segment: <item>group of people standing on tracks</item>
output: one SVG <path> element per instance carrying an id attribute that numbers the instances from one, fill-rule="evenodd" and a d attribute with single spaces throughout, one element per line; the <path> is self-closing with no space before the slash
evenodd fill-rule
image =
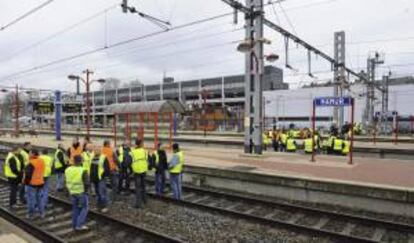
<path id="1" fill-rule="evenodd" d="M 147 182 L 146 175 L 148 171 L 154 170 L 155 188 L 156 195 L 161 196 L 166 192 L 166 185 L 167 173 L 169 177 L 172 194 L 175 199 L 180 200 L 182 192 L 182 174 L 184 162 L 184 155 L 176 142 L 172 146 L 173 154 L 168 162 L 166 151 L 160 142 L 154 151 L 146 150 L 141 139 L 135 139 L 135 146 L 131 146 L 126 142 L 117 148 L 112 148 L 110 140 L 105 140 L 101 148 L 97 149 L 90 140 L 86 139 L 82 146 L 78 138 L 74 138 L 72 145 L 66 150 L 63 144 L 59 144 L 52 154 L 45 148 L 41 153 L 28 142 L 24 142 L 23 146 L 14 146 L 8 154 L 4 162 L 4 174 L 8 180 L 10 189 L 9 204 L 11 209 L 18 207 L 17 202 L 18 196 L 20 204 L 26 204 L 28 212 L 27 218 L 32 220 L 38 213 L 41 218 L 45 217 L 51 180 L 55 180 L 55 186 L 56 192 L 68 192 L 72 202 L 72 225 L 75 230 L 87 230 L 86 221 L 87 214 L 89 207 L 89 195 L 92 187 L 96 198 L 97 208 L 103 213 L 107 212 L 111 203 L 115 202 L 120 194 L 128 194 L 132 192 L 131 184 L 133 180 L 135 198 L 133 207 L 142 209 L 147 202 L 146 196 L 147 192 L 146 186 Z"/>
<path id="2" fill-rule="evenodd" d="M 328 137 L 322 138 L 319 132 L 316 130 L 313 137 L 311 129 L 298 130 L 291 126 L 289 129 L 275 129 L 264 132 L 262 136 L 262 143 L 265 150 L 272 148 L 274 151 L 294 153 L 298 151 L 301 146 L 306 154 L 312 154 L 313 152 L 345 156 L 349 154 L 350 150 L 351 129 L 350 126 L 345 126 L 340 130 L 333 125 L 331 128 Z M 298 142 L 299 139 L 303 141 L 300 145 Z"/>

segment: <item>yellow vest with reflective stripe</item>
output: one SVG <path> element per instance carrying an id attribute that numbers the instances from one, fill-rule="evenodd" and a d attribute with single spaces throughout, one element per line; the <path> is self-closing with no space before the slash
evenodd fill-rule
<path id="1" fill-rule="evenodd" d="M 348 140 L 344 140 L 344 147 L 342 151 L 342 154 L 347 155 L 350 151 L 350 142 Z"/>
<path id="2" fill-rule="evenodd" d="M 29 153 L 28 153 L 24 150 L 22 149 L 20 153 L 23 158 L 23 161 L 22 161 L 25 166 L 27 166 L 29 163 Z"/>
<path id="3" fill-rule="evenodd" d="M 4 173 L 7 178 L 17 178 L 18 176 L 19 175 L 15 175 L 11 169 L 10 166 L 9 162 L 11 158 L 14 158 L 16 162 L 16 166 L 18 171 L 20 172 L 21 167 L 21 163 L 19 159 L 12 153 L 8 153 L 8 154 L 5 161 L 4 168 Z"/>
<path id="4" fill-rule="evenodd" d="M 304 145 L 304 151 L 310 153 L 314 152 L 313 151 L 312 146 L 312 138 L 309 138 L 305 140 Z M 316 142 L 315 140 L 315 144 L 316 146 Z"/>
<path id="5" fill-rule="evenodd" d="M 328 141 L 328 147 L 331 147 L 332 146 L 332 142 L 337 138 L 334 136 L 329 136 Z"/>
<path id="6" fill-rule="evenodd" d="M 182 151 L 180 151 L 174 154 L 177 156 L 178 156 L 178 162 L 174 167 L 169 169 L 169 172 L 172 173 L 177 174 L 181 173 L 183 168 L 184 162 L 184 155 Z"/>
<path id="7" fill-rule="evenodd" d="M 93 160 L 95 156 L 94 152 L 88 152 L 86 151 L 82 153 L 82 157 L 83 159 L 82 164 L 85 171 L 90 175 L 90 172 L 92 161 Z"/>
<path id="8" fill-rule="evenodd" d="M 51 175 L 52 169 L 53 160 L 52 159 L 49 155 L 41 155 L 40 158 L 41 159 L 44 161 L 45 166 L 44 173 L 44 177 L 49 177 Z"/>
<path id="9" fill-rule="evenodd" d="M 295 140 L 290 138 L 288 140 L 287 138 L 286 150 L 289 151 L 296 151 L 296 146 L 294 142 L 295 142 Z"/>
<path id="10" fill-rule="evenodd" d="M 334 141 L 334 145 L 333 150 L 336 151 L 341 151 L 343 150 L 342 146 L 343 144 L 343 140 L 341 139 L 335 139 Z"/>
<path id="11" fill-rule="evenodd" d="M 136 149 L 132 149 L 131 153 L 132 161 L 132 168 L 133 172 L 137 174 L 141 174 L 147 172 L 148 170 L 148 155 L 145 149 L 143 148 L 134 148 Z"/>
<path id="12" fill-rule="evenodd" d="M 271 139 L 266 135 L 268 134 L 264 133 L 262 135 L 262 143 L 265 145 L 270 145 L 271 143 Z"/>
<path id="13" fill-rule="evenodd" d="M 283 133 L 280 135 L 280 136 L 282 144 L 286 145 L 287 139 L 287 135 Z"/>
<path id="14" fill-rule="evenodd" d="M 159 157 L 158 150 L 156 150 L 154 154 L 155 159 L 154 163 L 155 161 L 155 165 L 158 165 L 159 161 Z"/>
<path id="15" fill-rule="evenodd" d="M 83 167 L 79 166 L 71 166 L 65 170 L 65 175 L 66 185 L 68 190 L 71 195 L 80 194 L 84 192 L 83 175 L 84 171 Z"/>
<path id="16" fill-rule="evenodd" d="M 97 166 L 98 170 L 98 179 L 101 180 L 103 176 L 104 172 L 104 162 L 106 157 L 104 155 L 100 155 L 99 160 L 96 160 L 92 159 L 91 161 L 91 165 L 93 164 Z"/>
<path id="17" fill-rule="evenodd" d="M 118 158 L 117 158 L 119 163 L 122 163 L 124 159 L 124 150 L 122 146 L 121 145 L 118 149 Z"/>
<path id="18" fill-rule="evenodd" d="M 59 149 L 58 148 L 55 152 L 54 157 L 54 165 L 55 169 L 59 169 L 63 167 L 65 165 L 62 163 L 65 163 L 64 161 L 62 162 L 58 159 L 58 154 L 59 152 L 63 153 L 63 158 L 65 161 L 65 152 Z"/>

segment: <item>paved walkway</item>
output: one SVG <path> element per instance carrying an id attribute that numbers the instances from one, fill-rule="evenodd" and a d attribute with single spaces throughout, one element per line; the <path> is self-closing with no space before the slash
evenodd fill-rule
<path id="1" fill-rule="evenodd" d="M 253 167 L 248 171 L 266 174 L 271 174 L 333 181 L 374 185 L 385 187 L 397 187 L 414 188 L 414 161 L 406 161 L 390 159 L 356 158 L 353 165 L 348 165 L 348 157 L 342 157 L 323 155 L 318 155 L 314 163 L 310 162 L 310 156 L 307 155 L 267 152 L 261 157 L 257 157 L 247 156 L 241 153 L 240 150 L 231 149 L 189 148 L 186 152 L 187 164 L 209 167 L 228 169 L 240 167 Z"/>
<path id="2" fill-rule="evenodd" d="M 0 219 L 0 242 L 5 243 L 29 243 L 27 242 L 34 243 L 39 243 L 42 241 L 40 241 L 35 238 L 34 238 L 21 229 L 17 227 L 11 223 L 1 218 Z"/>
<path id="3" fill-rule="evenodd" d="M 202 147 L 194 146 L 194 147 L 185 148 L 186 159 L 186 163 L 191 165 L 226 169 L 230 169 L 241 166 L 246 168 L 250 171 L 259 173 L 298 177 L 303 177 L 321 180 L 339 181 L 351 183 L 357 183 L 372 184 L 384 187 L 397 187 L 414 188 L 414 160 L 381 159 L 356 157 L 353 165 L 348 165 L 348 157 L 343 157 L 322 155 L 318 155 L 315 163 L 310 162 L 310 156 L 307 155 L 267 152 L 260 157 L 245 156 L 240 149 Z M 9 138 L 1 137 L 0 141 L 23 143 L 25 141 L 31 141 L 31 144 L 55 148 L 57 143 L 52 136 L 40 136 L 37 138 Z M 71 144 L 71 139 L 67 139 L 61 142 L 68 146 Z M 93 141 L 98 145 L 102 144 L 102 139 Z"/>

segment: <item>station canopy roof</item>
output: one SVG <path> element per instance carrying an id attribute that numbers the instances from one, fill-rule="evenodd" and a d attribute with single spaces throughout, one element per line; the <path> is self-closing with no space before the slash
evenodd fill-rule
<path id="1" fill-rule="evenodd" d="M 184 113 L 185 109 L 183 105 L 179 102 L 174 100 L 163 100 L 161 101 L 136 102 L 129 103 L 117 104 L 113 104 L 107 107 L 106 111 L 113 114 L 118 113 L 122 114 L 129 113 L 148 113 L 152 112 L 165 113 L 173 112 L 171 113 Z"/>

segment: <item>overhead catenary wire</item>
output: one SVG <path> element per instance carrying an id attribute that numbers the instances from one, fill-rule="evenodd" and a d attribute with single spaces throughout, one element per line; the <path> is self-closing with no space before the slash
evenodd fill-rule
<path id="1" fill-rule="evenodd" d="M 226 30 L 213 33 L 202 32 L 206 34 L 189 37 L 188 38 L 188 34 L 182 36 L 187 36 L 187 38 L 182 38 L 174 41 L 170 41 L 165 43 L 155 44 L 154 43 L 140 44 L 139 46 L 131 48 L 127 48 L 119 53 L 112 54 L 108 53 L 106 55 L 112 59 L 123 56 L 135 56 L 137 52 L 141 53 L 146 51 L 150 51 L 156 48 L 162 48 L 177 44 L 175 42 L 179 42 L 180 44 L 190 42 L 194 40 L 199 40 L 213 38 L 224 34 L 237 32 L 242 30 L 244 28 L 235 28 L 237 29 Z M 76 64 L 72 64 L 61 66 L 55 67 L 51 69 L 50 68 L 46 69 L 42 69 L 26 74 L 20 75 L 17 77 L 25 77 L 38 74 L 46 73 L 57 70 L 65 68 L 76 67 L 80 67 L 84 66 L 80 63 Z M 94 64 L 102 61 L 106 61 L 108 60 L 101 57 L 94 60 L 88 60 L 88 64 Z M 99 69 L 106 67 L 98 66 Z M 184 52 L 188 54 L 188 51 Z"/>
<path id="2" fill-rule="evenodd" d="M 75 59 L 93 54 L 102 51 L 115 47 L 127 44 L 134 41 L 147 38 L 161 34 L 168 31 L 185 28 L 196 24 L 205 22 L 231 15 L 232 13 L 223 14 L 195 21 L 189 23 L 176 26 L 168 30 L 159 31 L 151 34 L 130 39 L 116 43 L 112 45 L 101 48 L 97 48 L 93 50 L 81 53 L 68 57 L 64 58 L 40 65 L 8 75 L 3 77 L 2 79 L 9 78 L 21 73 L 26 73 L 40 69 L 52 65 L 62 62 L 71 61 L 69 60 Z M 284 0 L 279 0 L 275 1 L 270 2 L 272 3 L 265 4 L 265 6 L 271 4 L 286 1 Z M 105 12 L 105 11 L 101 11 L 101 14 Z"/>
<path id="3" fill-rule="evenodd" d="M 72 60 L 89 55 L 120 46 L 140 40 L 146 39 L 148 38 L 157 36 L 171 31 L 174 31 L 203 23 L 211 21 L 232 15 L 234 13 L 232 12 L 226 13 L 204 18 L 202 19 L 193 21 L 172 27 L 168 29 L 158 31 L 136 37 L 121 41 L 117 42 L 106 47 L 101 47 L 91 50 L 80 53 L 70 56 L 59 59 L 46 63 L 30 68 L 22 70 L 0 78 L 0 81 L 5 81 L 3 80 L 8 79 L 17 75 L 27 73 L 60 63 Z"/>
<path id="4" fill-rule="evenodd" d="M 111 6 L 93 14 L 75 23 L 56 32 L 44 38 L 17 51 L 13 53 L 9 56 L 0 61 L 0 63 L 4 62 L 5 61 L 9 61 L 24 53 L 52 40 L 59 36 L 72 30 L 99 17 L 104 14 L 105 14 L 109 11 L 114 9 L 120 4 L 113 4 Z"/>
<path id="5" fill-rule="evenodd" d="M 1 28 L 0 26 L 0 31 L 3 31 L 8 28 L 15 24 L 16 24 L 22 20 L 35 13 L 48 5 L 54 1 L 55 0 L 49 0 L 39 5 L 32 9 L 20 16 L 3 26 Z"/>

